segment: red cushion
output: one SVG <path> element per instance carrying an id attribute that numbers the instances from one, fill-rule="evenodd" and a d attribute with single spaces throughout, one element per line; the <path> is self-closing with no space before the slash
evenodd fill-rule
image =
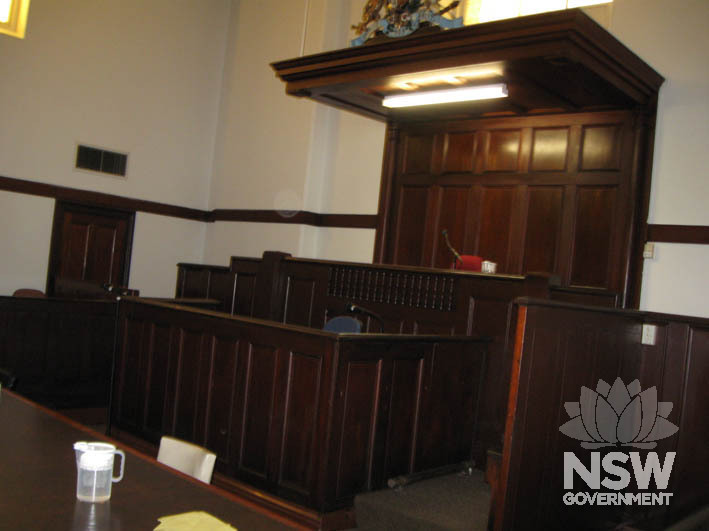
<path id="1" fill-rule="evenodd" d="M 482 268 L 482 257 L 473 255 L 461 255 L 461 258 L 456 260 L 454 264 L 454 269 L 464 270 L 471 271 L 475 271 L 479 272 Z"/>

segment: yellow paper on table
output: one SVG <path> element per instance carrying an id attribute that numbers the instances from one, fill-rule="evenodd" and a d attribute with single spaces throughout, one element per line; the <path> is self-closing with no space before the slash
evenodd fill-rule
<path id="1" fill-rule="evenodd" d="M 234 527 L 203 511 L 194 511 L 192 512 L 166 516 L 158 518 L 160 524 L 156 527 L 154 531 L 238 531 Z"/>

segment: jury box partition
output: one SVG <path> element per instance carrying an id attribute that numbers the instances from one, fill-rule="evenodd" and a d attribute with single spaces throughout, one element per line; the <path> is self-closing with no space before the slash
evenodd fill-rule
<path id="1" fill-rule="evenodd" d="M 709 417 L 706 410 L 709 399 L 709 319 L 625 310 L 616 310 L 521 298 L 515 303 L 518 307 L 507 420 L 499 481 L 494 489 L 491 527 L 496 530 L 641 529 L 665 529 L 672 523 L 709 504 Z M 564 488 L 564 452 L 572 452 L 590 469 L 591 452 L 639 452 L 645 464 L 648 452 L 658 452 L 661 464 L 667 452 L 676 452 L 669 483 L 665 491 L 657 491 L 653 480 L 648 491 L 637 487 L 634 478 L 624 492 L 665 492 L 673 494 L 669 505 L 567 505 L 561 500 L 566 492 L 596 492 L 576 475 L 573 490 Z M 573 417 L 574 409 L 565 404 L 582 402 L 581 387 L 596 391 L 618 406 L 606 389 L 599 386 L 599 379 L 612 386 L 618 377 L 626 387 L 636 380 L 644 394 L 633 398 L 642 403 L 642 414 L 629 405 L 622 415 L 627 421 L 631 412 L 645 430 L 636 432 L 640 440 L 661 414 L 679 429 L 669 437 L 649 438 L 657 447 L 614 445 L 592 449 L 582 447 L 581 442 L 561 432 L 559 428 Z M 610 414 L 594 400 L 590 419 Z M 656 409 L 656 402 L 669 403 L 672 407 Z M 611 487 L 601 487 L 601 492 L 615 492 Z M 584 415 L 584 425 L 594 422 Z M 695 528 L 689 525 L 677 529 Z"/>
<path id="2" fill-rule="evenodd" d="M 508 322 L 513 319 L 511 302 L 518 297 L 525 296 L 610 307 L 618 306 L 618 295 L 603 290 L 559 288 L 557 279 L 545 275 L 494 275 L 462 271 L 379 264 L 370 264 L 295 258 L 285 253 L 267 252 L 260 258 L 232 257 L 228 267 L 178 263 L 176 297 L 199 297 L 219 300 L 220 311 L 320 329 L 329 318 L 342 313 L 349 302 L 377 313 L 383 318 L 383 330 L 388 333 L 462 335 L 487 337 L 491 339 L 483 393 L 480 423 L 480 443 L 476 451 L 476 458 L 483 458 L 486 447 L 501 447 L 511 360 L 511 349 L 505 347 L 509 337 Z M 379 333 L 381 325 L 375 320 L 364 316 L 366 329 Z"/>
<path id="3" fill-rule="evenodd" d="M 78 300 L 43 298 L 2 297 L 0 299 L 0 368 L 12 374 L 16 379 L 17 392 L 49 407 L 60 409 L 106 407 L 108 403 L 115 333 L 117 305 L 113 300 Z"/>
<path id="4" fill-rule="evenodd" d="M 470 460 L 471 442 L 476 436 L 480 389 L 484 371 L 486 341 L 467 336 L 363 334 L 335 334 L 310 328 L 124 297 L 119 303 L 118 332 L 111 412 L 111 432 L 124 432 L 156 444 L 164 433 L 205 446 L 217 454 L 216 471 L 226 487 L 231 479 L 243 481 L 279 496 L 323 512 L 349 506 L 356 493 L 385 486 L 389 478 Z"/>

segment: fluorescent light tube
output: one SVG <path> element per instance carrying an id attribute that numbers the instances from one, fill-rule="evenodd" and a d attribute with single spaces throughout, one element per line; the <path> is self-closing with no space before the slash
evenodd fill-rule
<path id="1" fill-rule="evenodd" d="M 499 98 L 508 97 L 507 87 L 504 83 L 433 91 L 404 94 L 384 97 L 381 105 L 391 108 L 396 108 L 436 104 Z"/>

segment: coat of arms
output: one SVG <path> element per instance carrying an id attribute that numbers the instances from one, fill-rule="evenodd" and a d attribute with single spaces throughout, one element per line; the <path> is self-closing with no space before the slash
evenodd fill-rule
<path id="1" fill-rule="evenodd" d="M 368 0 L 364 8 L 362 20 L 359 24 L 351 27 L 357 32 L 358 37 L 351 41 L 351 46 L 357 46 L 362 44 L 373 35 L 385 35 L 389 37 L 401 37 L 411 34 L 425 24 L 446 29 L 461 27 L 463 23 L 462 17 L 454 18 L 448 18 L 444 16 L 459 5 L 459 1 L 454 1 L 444 8 L 438 0 L 377 0 Z"/>

